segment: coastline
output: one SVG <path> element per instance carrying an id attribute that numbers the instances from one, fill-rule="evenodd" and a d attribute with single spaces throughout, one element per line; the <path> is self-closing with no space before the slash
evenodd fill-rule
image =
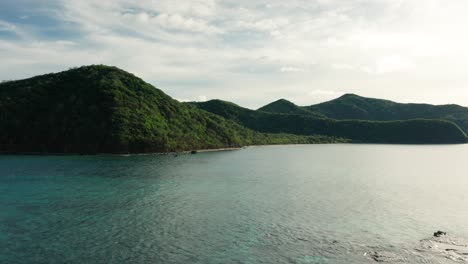
<path id="1" fill-rule="evenodd" d="M 240 150 L 241 150 L 251 146 L 242 146 L 244 147 L 223 148 L 203 149 L 198 149 L 190 150 L 175 152 L 163 152 L 143 153 L 128 153 L 124 154 L 112 153 L 106 154 L 108 153 L 96 154 L 97 155 L 112 155 L 123 156 L 144 155 L 182 155 L 193 154 L 211 152 L 233 151 Z"/>
<path id="2" fill-rule="evenodd" d="M 10 155 L 15 156 L 19 155 L 30 156 L 96 156 L 100 155 L 117 156 L 123 156 L 146 155 L 176 155 L 193 154 L 209 152 L 214 152 L 231 151 L 240 150 L 252 147 L 276 146 L 281 145 L 285 146 L 304 145 L 325 145 L 338 144 L 373 145 L 393 145 L 424 146 L 430 146 L 453 145 L 464 145 L 468 143 L 439 143 L 429 144 L 407 143 L 385 143 L 351 142 L 330 142 L 326 143 L 313 143 L 305 144 L 307 143 L 291 144 L 270 144 L 248 145 L 240 147 L 212 148 L 214 149 L 198 149 L 179 151 L 162 152 L 122 153 L 96 153 L 92 154 L 86 153 L 74 153 L 32 152 L 14 152 L 0 151 L 0 157 Z"/>
<path id="3" fill-rule="evenodd" d="M 97 153 L 93 154 L 83 153 L 85 154 L 79 153 L 74 153 L 40 152 L 4 152 L 0 151 L 0 157 L 9 155 L 16 156 L 20 155 L 29 156 L 97 156 L 101 155 L 116 156 L 122 156 L 145 155 L 173 155 L 192 154 L 208 152 L 213 152 L 230 151 L 241 150 L 251 146 L 244 146 L 242 147 L 224 148 L 202 149 L 187 150 L 181 151 L 160 152 L 124 153 Z M 257 145 L 252 145 L 255 146 Z"/>
<path id="4" fill-rule="evenodd" d="M 215 152 L 226 151 L 230 151 L 241 150 L 245 148 L 250 147 L 251 146 L 246 146 L 242 147 L 228 148 L 221 148 L 209 149 L 205 149 L 193 150 L 199 153 L 208 152 Z M 189 153 L 192 151 L 188 151 Z"/>

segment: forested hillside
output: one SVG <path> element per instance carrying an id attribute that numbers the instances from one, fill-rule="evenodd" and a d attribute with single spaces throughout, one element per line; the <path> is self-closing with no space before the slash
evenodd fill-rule
<path id="1" fill-rule="evenodd" d="M 415 144 L 424 143 L 455 143 L 466 142 L 466 135 L 457 125 L 449 121 L 440 120 L 418 119 L 399 121 L 338 120 L 329 118 L 318 118 L 313 115 L 286 114 L 266 112 L 263 110 L 252 110 L 241 107 L 232 103 L 219 100 L 213 100 L 206 102 L 193 104 L 203 109 L 239 123 L 246 127 L 258 131 L 272 133 L 287 133 L 303 135 L 318 134 L 348 138 L 356 142 L 383 143 L 410 143 Z"/>
<path id="2" fill-rule="evenodd" d="M 87 66 L 53 74 L 48 74 L 24 80 L 7 82 L 0 84 L 0 151 L 7 152 L 92 153 L 161 152 L 209 148 L 236 147 L 255 144 L 304 143 L 335 142 L 332 138 L 313 136 L 281 135 L 267 135 L 250 130 L 234 122 L 226 120 L 222 117 L 179 102 L 139 78 L 115 67 L 101 66 Z"/>
<path id="3" fill-rule="evenodd" d="M 100 65 L 81 67 L 58 73 L 39 76 L 23 80 L 0 83 L 0 153 L 123 153 L 162 152 L 233 147 L 264 144 L 278 144 L 356 142 L 395 143 L 466 143 L 466 135 L 457 125 L 449 121 L 428 119 L 384 122 L 360 120 L 337 120 L 331 117 L 361 119 L 357 113 L 361 113 L 362 119 L 391 119 L 406 113 L 406 118 L 429 118 L 436 117 L 422 109 L 418 111 L 402 110 L 396 114 L 375 101 L 364 103 L 348 95 L 328 103 L 310 107 L 300 107 L 284 100 L 280 100 L 265 108 L 257 111 L 244 108 L 232 103 L 218 100 L 201 103 L 181 103 L 139 78 L 118 68 Z M 462 124 L 463 109 L 455 105 L 440 109 L 439 114 L 443 114 Z M 453 113 L 456 109 L 459 116 Z M 385 103 L 394 107 L 393 103 Z"/>
<path id="4" fill-rule="evenodd" d="M 451 121 L 455 123 L 463 129 L 465 133 L 468 133 L 468 108 L 457 105 L 440 105 L 420 104 L 408 103 L 410 104 L 397 103 L 392 101 L 386 100 L 363 97 L 353 94 L 346 94 L 338 98 L 327 102 L 314 105 L 301 107 L 285 100 L 280 100 L 262 107 L 258 110 L 269 112 L 278 113 L 297 113 L 314 116 L 320 115 L 335 119 L 344 120 L 348 119 L 371 120 L 385 121 L 417 119 L 438 119 Z"/>

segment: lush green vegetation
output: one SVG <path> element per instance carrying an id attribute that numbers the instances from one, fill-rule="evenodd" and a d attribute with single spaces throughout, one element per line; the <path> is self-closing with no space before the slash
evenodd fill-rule
<path id="1" fill-rule="evenodd" d="M 468 134 L 468 108 L 457 105 L 441 105 L 419 104 L 406 104 L 398 103 L 386 100 L 362 97 L 354 94 L 346 94 L 336 99 L 316 105 L 301 107 L 284 100 L 280 105 L 273 103 L 258 109 L 264 111 L 278 113 L 298 113 L 302 110 L 302 114 L 315 116 L 317 113 L 330 118 L 343 120 L 348 119 L 371 120 L 389 121 L 394 120 L 425 119 L 439 119 L 451 121 L 455 123 Z M 284 107 L 288 102 L 290 106 L 289 110 Z"/>
<path id="2" fill-rule="evenodd" d="M 356 142 L 389 143 L 463 143 L 467 141 L 465 133 L 455 124 L 449 121 L 439 120 L 429 120 L 421 119 L 398 121 L 375 121 L 353 120 L 338 120 L 327 118 L 317 118 L 312 115 L 305 115 L 272 113 L 263 111 L 246 109 L 232 103 L 219 100 L 211 100 L 211 101 L 200 103 L 191 103 L 203 109 L 239 123 L 246 127 L 259 131 L 267 133 L 283 133 L 305 135 L 317 134 L 348 138 Z"/>
<path id="3" fill-rule="evenodd" d="M 189 105 L 180 103 L 137 77 L 115 67 L 101 66 L 87 66 L 55 74 L 48 74 L 24 80 L 0 83 L 0 151 L 5 152 L 86 153 L 162 152 L 227 147 L 238 147 L 246 145 L 261 144 L 313 143 L 341 142 L 343 139 L 321 136 L 305 136 L 278 134 L 270 135 L 250 130 L 232 121 Z"/>
<path id="4" fill-rule="evenodd" d="M 453 121 L 466 126 L 465 108 L 457 106 L 447 106 L 435 107 L 438 114 L 428 113 L 435 106 L 423 105 L 412 105 L 412 111 L 408 106 L 387 101 L 364 98 L 348 95 L 327 103 L 309 107 L 299 107 L 285 100 L 279 100 L 257 111 L 246 109 L 232 103 L 218 100 L 201 103 L 180 103 L 139 78 L 118 68 L 99 65 L 77 68 L 55 74 L 49 74 L 18 81 L 9 81 L 0 84 L 0 152 L 85 153 L 117 153 L 160 152 L 235 147 L 248 145 L 351 142 L 406 143 L 466 143 L 466 134 Z M 410 119 L 412 120 L 397 121 L 335 120 L 345 118 L 378 120 L 395 119 Z M 413 118 L 439 118 L 441 115 L 447 120 L 412 119 Z"/>
<path id="5" fill-rule="evenodd" d="M 306 115 L 314 117 L 325 118 L 325 116 L 321 114 L 311 111 L 303 107 L 298 106 L 291 102 L 284 99 L 280 99 L 276 101 L 262 107 L 257 110 L 259 111 L 275 113 L 291 114 L 302 115 Z"/>

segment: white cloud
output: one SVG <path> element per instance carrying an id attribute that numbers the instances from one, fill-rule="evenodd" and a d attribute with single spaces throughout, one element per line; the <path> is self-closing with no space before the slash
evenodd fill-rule
<path id="1" fill-rule="evenodd" d="M 318 89 L 320 90 L 313 90 L 307 93 L 308 96 L 324 96 L 322 95 L 329 96 L 336 96 L 343 95 L 344 93 L 344 92 L 329 90 L 322 90 Z"/>
<path id="2" fill-rule="evenodd" d="M 0 20 L 0 32 L 7 32 L 12 33 L 18 37 L 26 38 L 31 36 L 29 34 L 23 29 L 15 24 Z M 1 41 L 1 37 L 0 39 Z"/>
<path id="3" fill-rule="evenodd" d="M 334 69 L 341 70 L 351 70 L 355 69 L 355 67 L 349 64 L 341 63 L 335 63 L 330 66 Z"/>
<path id="4" fill-rule="evenodd" d="M 404 58 L 398 55 L 390 55 L 392 56 L 387 56 L 379 59 L 376 61 L 375 66 L 369 67 L 364 67 L 364 70 L 369 73 L 374 74 L 381 74 L 390 73 L 398 71 L 407 71 L 416 66 L 414 64 L 410 59 Z"/>
<path id="5" fill-rule="evenodd" d="M 468 94 L 465 89 L 447 87 L 465 87 L 468 82 L 468 36 L 464 33 L 468 18 L 464 13 L 468 6 L 465 0 L 426 0 L 423 5 L 420 0 L 352 0 L 348 1 L 328 0 L 303 1 L 299 0 L 220 1 L 208 0 L 182 1 L 164 0 L 126 0 L 78 1 L 56 0 L 59 8 L 46 11 L 67 34 L 54 37 L 50 33 L 38 32 L 42 25 L 29 25 L 34 15 L 18 24 L 8 21 L 0 21 L 0 31 L 13 32 L 17 38 L 0 38 L 0 79 L 19 78 L 85 64 L 101 63 L 119 66 L 151 82 L 176 98 L 198 98 L 202 94 L 209 98 L 220 98 L 251 106 L 257 106 L 278 98 L 289 97 L 298 100 L 310 100 L 303 94 L 318 96 L 336 96 L 329 91 L 343 91 L 398 100 L 436 101 L 430 94 L 440 94 L 451 88 L 451 98 L 459 98 L 459 103 L 468 105 Z"/>
<path id="6" fill-rule="evenodd" d="M 3 21 L 0 20 L 0 31 L 5 31 L 14 32 L 16 27 L 13 24 Z"/>
<path id="7" fill-rule="evenodd" d="M 222 31 L 214 26 L 208 24 L 208 22 L 197 18 L 185 17 L 179 14 L 170 14 L 164 13 L 153 16 L 145 12 L 135 14 L 125 14 L 123 17 L 133 19 L 139 23 L 145 24 L 154 27 L 159 27 L 166 30 L 173 30 L 193 32 L 199 32 L 211 34 L 215 33 L 219 33 Z"/>
<path id="8" fill-rule="evenodd" d="M 272 32 L 276 31 L 281 28 L 283 28 L 289 24 L 289 20 L 287 18 L 283 18 L 278 18 L 268 19 L 264 19 L 249 21 L 243 21 L 241 20 L 236 22 L 235 25 L 237 27 L 231 28 L 236 30 L 241 29 L 252 30 L 263 31 Z"/>
<path id="9" fill-rule="evenodd" d="M 280 72 L 286 73 L 297 72 L 304 72 L 305 70 L 305 69 L 298 67 L 286 66 L 284 66 L 280 68 Z"/>

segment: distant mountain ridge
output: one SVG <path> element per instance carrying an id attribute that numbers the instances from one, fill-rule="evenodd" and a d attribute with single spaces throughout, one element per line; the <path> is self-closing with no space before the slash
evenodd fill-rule
<path id="1" fill-rule="evenodd" d="M 280 113 L 301 112 L 304 114 L 312 113 L 312 115 L 322 115 L 331 118 L 341 120 L 351 119 L 362 120 L 387 121 L 417 119 L 438 119 L 451 121 L 455 123 L 463 129 L 465 133 L 468 133 L 468 107 L 451 104 L 447 105 L 438 105 L 407 103 L 399 103 L 387 100 L 363 97 L 355 94 L 346 94 L 333 100 L 310 106 L 297 106 L 290 102 L 285 100 L 281 100 L 281 104 L 295 105 L 295 109 L 288 109 L 286 112 L 283 107 L 279 107 L 274 102 L 258 109 L 261 111 Z"/>
<path id="2" fill-rule="evenodd" d="M 452 122 L 443 120 L 416 119 L 397 121 L 344 120 L 339 120 L 328 118 L 318 118 L 313 115 L 299 115 L 295 114 L 273 113 L 260 110 L 253 110 L 241 107 L 232 103 L 220 100 L 212 100 L 205 102 L 197 102 L 189 103 L 202 109 L 238 123 L 248 128 L 258 131 L 270 133 L 283 133 L 304 135 L 317 134 L 326 135 L 351 139 L 353 142 L 380 143 L 403 143 L 407 144 L 430 143 L 454 143 L 457 141 L 466 142 L 466 135 L 457 125 Z"/>
<path id="3" fill-rule="evenodd" d="M 352 120 L 338 120 L 351 112 L 354 119 L 362 117 L 375 119 L 383 115 L 374 101 L 344 97 L 325 103 L 308 107 L 300 107 L 282 99 L 258 110 L 247 109 L 230 102 L 215 100 L 202 103 L 181 103 L 139 78 L 118 68 L 101 65 L 92 65 L 16 81 L 0 83 L 0 153 L 132 153 L 165 152 L 233 147 L 240 147 L 245 145 L 330 143 L 345 142 L 392 143 L 418 144 L 467 143 L 467 136 L 454 122 L 465 124 L 463 111 L 453 113 L 449 108 L 444 114 L 449 117 L 444 120 L 426 119 L 436 115 L 422 114 L 416 117 L 425 119 L 396 121 Z"/>

